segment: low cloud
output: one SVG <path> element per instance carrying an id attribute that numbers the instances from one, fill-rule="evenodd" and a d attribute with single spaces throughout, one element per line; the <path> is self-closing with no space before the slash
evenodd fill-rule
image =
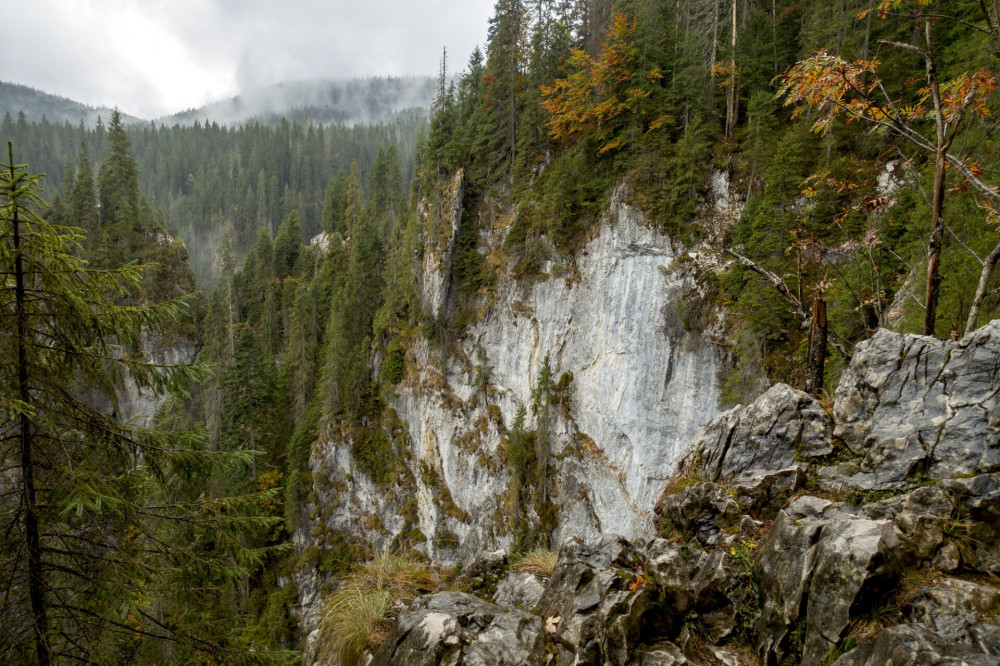
<path id="1" fill-rule="evenodd" d="M 435 75 L 443 46 L 448 48 L 452 71 L 460 68 L 476 44 L 483 44 L 494 0 L 377 0 L 366 3 L 344 0 L 300 0 L 285 2 L 255 0 L 34 0 L 6 7 L 9 30 L 5 52 L 25 54 L 23 58 L 0 58 L 0 80 L 20 83 L 96 106 L 118 106 L 132 115 L 154 118 L 276 82 L 322 78 L 347 78 L 382 75 Z"/>

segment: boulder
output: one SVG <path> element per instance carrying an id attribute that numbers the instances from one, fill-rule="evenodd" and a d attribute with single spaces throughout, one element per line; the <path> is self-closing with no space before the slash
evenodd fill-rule
<path id="1" fill-rule="evenodd" d="M 715 546 L 726 536 L 723 531 L 739 524 L 743 513 L 739 504 L 724 487 L 716 483 L 704 482 L 688 487 L 677 493 L 663 497 L 654 511 L 660 520 L 662 527 L 670 526 L 686 539 L 696 539 L 702 546 Z"/>
<path id="2" fill-rule="evenodd" d="M 936 479 L 1000 470 L 1000 386 L 996 380 L 1000 365 L 1000 321 L 995 321 L 957 341 L 938 340 L 927 336 L 904 335 L 884 330 L 858 345 L 852 362 L 840 379 L 834 404 L 835 433 L 854 451 L 865 455 L 851 481 L 854 487 L 883 490 L 896 488 L 907 479 L 924 475 Z"/>
<path id="3" fill-rule="evenodd" d="M 541 664 L 540 655 L 544 653 L 545 637 L 541 619 L 524 611 L 503 608 L 466 593 L 442 592 L 418 598 L 398 619 L 389 638 L 381 645 L 371 662 L 374 666 L 435 666 L 439 664 L 454 666 L 492 666 Z"/>
<path id="4" fill-rule="evenodd" d="M 946 641 L 956 643 L 967 643 L 995 657 L 1000 657 L 1000 627 L 996 626 L 994 613 L 1000 606 L 1000 590 L 960 579 L 948 578 L 934 585 L 920 589 L 915 597 L 903 610 L 903 618 L 907 621 L 924 625 Z"/>
<path id="5" fill-rule="evenodd" d="M 773 472 L 791 467 L 799 460 L 825 456 L 833 451 L 830 437 L 832 422 L 819 403 L 809 395 L 784 384 L 776 384 L 748 406 L 734 408 L 715 417 L 698 431 L 679 464 L 677 473 L 726 483 L 750 479 L 764 472 Z"/>
<path id="6" fill-rule="evenodd" d="M 537 605 L 545 589 L 543 582 L 534 574 L 527 572 L 514 572 L 507 575 L 497 586 L 493 602 L 505 608 L 517 608 L 530 611 Z"/>
<path id="7" fill-rule="evenodd" d="M 639 551 L 623 538 L 609 534 L 593 545 L 588 545 L 576 538 L 569 539 L 562 546 L 549 585 L 538 604 L 538 610 L 551 636 L 555 665 L 592 664 L 625 665 L 631 660 L 644 637 L 649 635 L 669 636 L 679 619 L 675 617 L 660 600 L 658 589 L 646 581 Z"/>
<path id="8" fill-rule="evenodd" d="M 762 612 L 756 626 L 758 649 L 765 663 L 775 663 L 801 644 L 803 666 L 821 664 L 841 640 L 855 612 L 872 604 L 880 595 L 893 587 L 901 571 L 901 544 L 893 523 L 888 520 L 873 520 L 859 516 L 853 507 L 807 496 L 795 501 L 779 514 L 761 547 L 755 570 L 760 586 Z"/>
<path id="9" fill-rule="evenodd" d="M 998 662 L 996 658 L 988 655 L 965 643 L 951 643 L 930 629 L 919 625 L 902 624 L 882 630 L 871 642 L 862 645 L 842 655 L 832 664 L 835 666 L 997 666 Z"/>

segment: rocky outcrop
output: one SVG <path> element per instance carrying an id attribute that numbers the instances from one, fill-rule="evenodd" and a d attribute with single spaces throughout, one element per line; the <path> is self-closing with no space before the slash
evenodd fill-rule
<path id="1" fill-rule="evenodd" d="M 900 540 L 891 521 L 866 519 L 856 515 L 854 508 L 805 495 L 782 510 L 761 546 L 754 573 L 760 582 L 761 617 L 755 628 L 758 652 L 766 663 L 780 663 L 791 649 L 801 647 L 801 665 L 808 666 L 822 663 L 844 637 L 854 610 L 871 606 L 875 600 L 894 587 L 902 570 Z M 793 642 L 790 635 L 797 631 L 801 634 Z"/>
<path id="2" fill-rule="evenodd" d="M 359 474 L 344 446 L 317 446 L 313 472 L 336 480 L 339 508 L 323 518 L 325 526 L 349 525 L 367 512 L 382 517 L 371 529 L 374 544 L 387 543 L 408 527 L 433 537 L 418 549 L 437 562 L 473 561 L 474 550 L 508 545 L 514 537 L 513 513 L 538 527 L 545 509 L 556 514 L 547 536 L 563 546 L 550 580 L 510 573 L 498 552 L 486 553 L 467 568 L 461 584 L 487 598 L 447 592 L 421 598 L 402 614 L 374 663 L 719 664 L 996 664 L 1000 642 L 1000 404 L 1000 321 L 955 342 L 881 332 L 858 348 L 830 407 L 788 386 L 776 385 L 750 404 L 713 417 L 705 397 L 714 393 L 714 356 L 672 320 L 668 303 L 689 284 L 670 270 L 673 245 L 640 223 L 640 216 L 619 197 L 573 269 L 527 288 L 503 283 L 471 332 L 446 354 L 422 341 L 409 350 L 412 371 L 395 401 L 405 465 L 394 485 L 378 485 Z M 547 504 L 517 505 L 506 460 L 509 429 L 519 405 L 529 405 L 547 355 L 552 382 L 547 421 L 539 408 L 527 415 L 526 432 L 548 443 Z"/>
<path id="3" fill-rule="evenodd" d="M 835 406 L 836 434 L 853 450 L 865 455 L 849 483 L 855 487 L 882 490 L 895 488 L 908 479 L 918 476 L 936 479 L 1000 470 L 1000 328 L 994 322 L 956 342 L 880 330 L 873 338 L 858 345 L 853 361 L 840 380 Z"/>
<path id="4" fill-rule="evenodd" d="M 505 609 L 466 593 L 443 592 L 418 599 L 397 621 L 392 633 L 370 663 L 374 666 L 435 666 L 442 664 L 473 666 L 520 666 L 545 663 L 542 658 L 544 639 L 542 620 L 538 617 L 516 609 Z"/>
<path id="5" fill-rule="evenodd" d="M 678 466 L 678 474 L 731 483 L 756 480 L 761 473 L 790 468 L 797 460 L 825 456 L 832 452 L 831 437 L 832 421 L 816 400 L 807 394 L 784 384 L 776 384 L 749 406 L 734 408 L 715 417 L 699 430 Z"/>

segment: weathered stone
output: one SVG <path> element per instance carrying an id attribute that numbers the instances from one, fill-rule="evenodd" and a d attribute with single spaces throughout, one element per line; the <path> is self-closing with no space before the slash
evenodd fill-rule
<path id="1" fill-rule="evenodd" d="M 517 608 L 529 611 L 535 607 L 544 592 L 545 587 L 538 577 L 528 572 L 515 572 L 507 575 L 497 586 L 493 602 L 505 608 Z"/>
<path id="2" fill-rule="evenodd" d="M 839 642 L 850 623 L 852 611 L 858 607 L 866 607 L 879 595 L 892 587 L 899 576 L 901 544 L 891 521 L 866 519 L 853 514 L 851 507 L 807 496 L 797 500 L 780 513 L 761 547 L 755 570 L 761 586 L 762 613 L 756 627 L 759 651 L 767 664 L 780 659 L 787 653 L 791 633 L 799 630 L 800 618 L 805 618 L 805 633 L 799 637 L 804 645 L 801 663 L 805 666 L 821 663 Z"/>
<path id="3" fill-rule="evenodd" d="M 654 539 L 647 544 L 643 554 L 643 569 L 650 582 L 658 589 L 661 597 L 673 616 L 683 619 L 690 613 L 695 613 L 707 636 L 716 641 L 728 636 L 732 631 L 736 608 L 727 595 L 732 581 L 726 567 L 726 554 L 720 550 L 698 550 L 662 539 Z"/>
<path id="4" fill-rule="evenodd" d="M 958 579 L 949 578 L 929 587 L 922 588 L 914 599 L 903 610 L 903 616 L 907 621 L 922 624 L 933 630 L 946 641 L 969 643 L 994 656 L 1000 656 L 1000 652 L 994 651 L 987 647 L 982 639 L 987 636 L 996 636 L 998 628 L 994 626 L 983 626 L 983 619 L 1000 607 L 1000 590 Z"/>
<path id="5" fill-rule="evenodd" d="M 494 594 L 501 579 L 506 575 L 507 555 L 505 550 L 501 549 L 494 551 L 484 551 L 479 553 L 470 564 L 463 568 L 461 573 L 455 581 L 455 587 L 475 594 L 483 598 L 491 598 Z"/>
<path id="6" fill-rule="evenodd" d="M 903 624 L 882 630 L 870 643 L 864 644 L 844 654 L 835 661 L 833 666 L 997 666 L 997 659 L 978 650 L 969 644 L 949 642 L 928 628 L 919 625 Z"/>
<path id="7" fill-rule="evenodd" d="M 502 608 L 466 593 L 443 592 L 419 598 L 400 616 L 390 636 L 377 651 L 371 663 L 375 666 L 429 666 L 443 664 L 454 666 L 489 666 L 539 664 L 545 641 L 541 619 L 522 611 Z"/>
<path id="8" fill-rule="evenodd" d="M 660 601 L 659 590 L 645 580 L 639 551 L 621 537 L 607 536 L 595 545 L 587 545 L 578 539 L 570 539 L 563 544 L 549 584 L 538 605 L 538 614 L 553 626 L 552 638 L 555 654 L 555 664 L 595 664 L 623 665 L 629 662 L 646 635 L 669 636 L 677 620 Z"/>
<path id="9" fill-rule="evenodd" d="M 832 424 L 828 415 L 812 397 L 785 384 L 776 384 L 749 406 L 734 408 L 715 417 L 699 430 L 679 465 L 679 473 L 716 481 L 731 482 L 767 471 L 777 471 L 791 467 L 797 460 L 825 456 L 833 451 L 830 439 Z"/>
<path id="10" fill-rule="evenodd" d="M 705 482 L 692 485 L 675 494 L 666 496 L 662 499 L 656 508 L 657 514 L 662 520 L 667 521 L 687 539 L 694 538 L 704 546 L 713 546 L 720 542 L 724 536 L 721 531 L 738 524 L 742 515 L 741 507 L 725 488 L 718 484 Z"/>
<path id="11" fill-rule="evenodd" d="M 903 537 L 906 557 L 917 560 L 932 560 L 939 569 L 951 571 L 961 566 L 989 573 L 1000 570 L 1000 474 L 990 474 L 960 479 L 949 479 L 917 489 L 912 492 L 865 505 L 862 512 L 870 518 L 893 520 Z"/>
<path id="12" fill-rule="evenodd" d="M 873 519 L 888 519 L 893 521 L 901 533 L 908 555 L 917 560 L 927 560 L 932 558 L 944 541 L 944 523 L 951 518 L 954 508 L 951 495 L 938 484 L 931 486 L 923 487 L 909 493 L 869 504 L 863 507 L 864 514 Z"/>
<path id="13" fill-rule="evenodd" d="M 1000 365 L 1000 321 L 995 321 L 955 342 L 880 330 L 874 337 L 858 345 L 851 364 L 842 376 L 834 399 L 835 432 L 852 450 L 865 453 L 858 472 L 852 478 L 852 483 L 860 488 L 889 489 L 920 473 L 933 478 L 945 478 L 1000 469 L 1000 385 L 996 380 Z"/>
<path id="14" fill-rule="evenodd" d="M 684 655 L 678 646 L 669 642 L 662 642 L 648 647 L 641 647 L 637 650 L 633 659 L 629 662 L 629 666 L 687 666 L 692 663 Z"/>
<path id="15" fill-rule="evenodd" d="M 798 463 L 780 470 L 743 475 L 734 489 L 735 496 L 743 511 L 751 514 L 756 518 L 762 520 L 773 520 L 779 510 L 785 506 L 794 493 L 806 484 L 808 466 L 804 463 Z"/>

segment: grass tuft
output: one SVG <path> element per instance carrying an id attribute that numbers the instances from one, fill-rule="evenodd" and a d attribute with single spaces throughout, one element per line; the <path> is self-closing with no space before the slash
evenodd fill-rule
<path id="1" fill-rule="evenodd" d="M 321 616 L 318 661 L 339 661 L 347 665 L 360 663 L 365 652 L 376 647 L 387 638 L 394 612 L 398 607 L 397 602 L 408 603 L 419 594 L 435 589 L 436 582 L 426 566 L 402 556 L 387 553 L 358 567 L 346 577 L 339 589 L 326 601 Z"/>
<path id="2" fill-rule="evenodd" d="M 559 555 L 555 552 L 544 549 L 535 549 L 523 554 L 513 565 L 514 569 L 519 572 L 527 572 L 542 577 L 550 577 L 555 567 Z"/>

